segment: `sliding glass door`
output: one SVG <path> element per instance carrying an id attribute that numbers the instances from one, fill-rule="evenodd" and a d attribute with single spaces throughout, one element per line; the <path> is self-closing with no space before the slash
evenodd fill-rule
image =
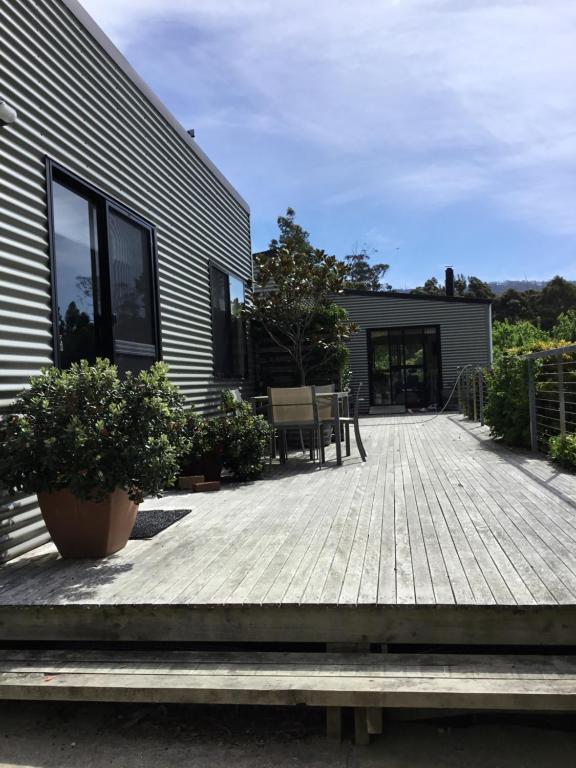
<path id="1" fill-rule="evenodd" d="M 435 326 L 413 326 L 415 327 L 376 329 L 368 332 L 368 341 L 370 361 L 370 389 L 371 405 L 411 409 L 425 408 L 438 405 L 440 401 L 440 350 L 439 329 Z"/>

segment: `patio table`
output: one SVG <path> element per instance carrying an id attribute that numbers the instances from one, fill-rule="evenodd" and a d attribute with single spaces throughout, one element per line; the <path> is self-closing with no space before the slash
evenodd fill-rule
<path id="1" fill-rule="evenodd" d="M 332 405 L 334 416 L 334 427 L 337 464 L 342 465 L 341 433 L 340 416 L 349 416 L 349 392 L 345 391 L 330 392 L 316 393 L 316 398 L 330 398 L 332 401 Z M 257 406 L 265 406 L 268 402 L 268 395 L 262 395 L 260 396 L 253 396 L 251 399 L 253 409 L 256 413 Z M 350 442 L 348 426 L 346 424 L 346 434 L 345 438 L 346 448 L 346 455 L 350 456 Z"/>

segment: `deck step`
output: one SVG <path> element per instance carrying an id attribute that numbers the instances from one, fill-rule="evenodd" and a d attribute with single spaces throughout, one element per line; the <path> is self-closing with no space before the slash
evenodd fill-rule
<path id="1" fill-rule="evenodd" d="M 455 709 L 576 710 L 576 656 L 373 654 L 217 652 L 133 651 L 49 651 L 9 650 L 0 652 L 0 699 L 138 702 L 285 705 L 301 704 L 331 707 L 445 708 Z"/>

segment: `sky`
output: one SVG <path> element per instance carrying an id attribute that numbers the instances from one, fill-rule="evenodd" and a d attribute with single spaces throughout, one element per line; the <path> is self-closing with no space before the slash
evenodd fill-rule
<path id="1" fill-rule="evenodd" d="M 253 250 L 262 250 L 277 232 L 276 219 L 291 205 L 314 245 L 340 257 L 365 246 L 375 260 L 391 264 L 387 279 L 396 288 L 414 287 L 451 264 L 455 270 L 487 280 L 548 279 L 556 274 L 576 278 L 576 0 L 81 0 L 84 6 L 186 129 L 195 128 L 197 141 L 251 206 Z"/>

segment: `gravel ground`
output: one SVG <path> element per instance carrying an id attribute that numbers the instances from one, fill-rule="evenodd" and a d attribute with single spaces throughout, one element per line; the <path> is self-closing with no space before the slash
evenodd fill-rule
<path id="1" fill-rule="evenodd" d="M 368 747 L 352 747 L 349 742 L 334 744 L 323 738 L 323 714 L 320 710 L 304 709 L 113 705 L 92 704 L 80 705 L 0 702 L 0 767 L 7 768 L 180 768 L 345 768 L 567 768 L 576 764 L 576 734 L 573 729 L 574 718 L 565 716 L 536 717 L 526 716 L 467 715 L 434 719 L 398 719 L 393 715 L 386 723 L 385 733 Z"/>

